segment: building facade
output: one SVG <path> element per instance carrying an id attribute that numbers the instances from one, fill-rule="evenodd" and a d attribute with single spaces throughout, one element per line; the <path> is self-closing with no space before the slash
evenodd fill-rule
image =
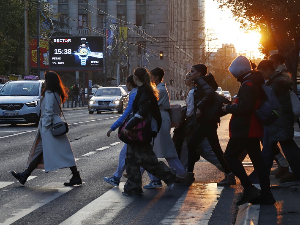
<path id="1" fill-rule="evenodd" d="M 165 76 L 164 80 L 167 85 L 171 99 L 175 99 L 177 93 L 184 94 L 187 90 L 184 84 L 184 76 L 194 64 L 201 63 L 201 59 L 204 52 L 204 10 L 205 0 L 190 0 L 186 1 L 182 0 L 122 0 L 52 0 L 51 3 L 53 8 L 54 32 L 53 36 L 75 35 L 76 36 L 102 36 L 106 38 L 105 45 L 106 53 L 104 58 L 105 62 L 105 66 L 102 76 L 103 85 L 113 78 L 117 80 L 109 84 L 124 83 L 126 77 L 133 72 L 134 68 L 141 66 L 150 70 L 156 67 L 162 67 L 165 71 Z"/>

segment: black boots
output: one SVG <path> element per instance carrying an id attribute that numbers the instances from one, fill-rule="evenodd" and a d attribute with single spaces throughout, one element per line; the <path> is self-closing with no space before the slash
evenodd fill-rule
<path id="1" fill-rule="evenodd" d="M 23 185 L 24 185 L 30 175 L 30 174 L 26 169 L 24 172 L 20 173 L 14 172 L 16 171 L 11 171 L 11 174 Z"/>
<path id="2" fill-rule="evenodd" d="M 65 182 L 64 185 L 67 186 L 81 185 L 82 184 L 82 180 L 78 171 L 76 172 L 74 172 L 72 178 L 71 178 L 69 183 Z"/>

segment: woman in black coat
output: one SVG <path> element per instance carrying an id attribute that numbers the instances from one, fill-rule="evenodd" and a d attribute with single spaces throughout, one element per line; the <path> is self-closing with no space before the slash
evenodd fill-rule
<path id="1" fill-rule="evenodd" d="M 173 188 L 176 177 L 175 170 L 168 167 L 165 163 L 158 160 L 153 150 L 153 147 L 150 143 L 142 145 L 128 144 L 126 160 L 126 168 L 128 179 L 124 187 L 124 191 L 122 194 L 127 196 L 135 194 L 139 195 L 143 193 L 141 186 L 142 186 L 142 182 L 140 170 L 140 167 L 142 167 L 157 178 L 164 181 L 168 186 L 168 191 Z M 134 72 L 134 80 L 138 87 L 137 94 L 133 103 L 133 118 L 128 123 L 122 132 L 126 135 L 129 135 L 130 130 L 134 128 L 143 118 L 151 117 L 157 122 L 157 133 L 159 130 L 162 122 L 159 108 L 157 103 L 158 95 L 157 91 L 150 83 L 150 76 L 148 72 L 145 68 L 137 68 Z"/>

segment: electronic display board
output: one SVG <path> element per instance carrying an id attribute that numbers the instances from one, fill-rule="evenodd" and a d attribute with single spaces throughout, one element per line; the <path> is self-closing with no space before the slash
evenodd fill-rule
<path id="1" fill-rule="evenodd" d="M 49 62 L 50 70 L 101 70 L 103 67 L 103 37 L 54 37 L 50 39 L 49 50 Z"/>

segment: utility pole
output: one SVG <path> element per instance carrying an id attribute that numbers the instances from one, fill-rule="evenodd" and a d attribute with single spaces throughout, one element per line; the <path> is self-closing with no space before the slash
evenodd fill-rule
<path id="1" fill-rule="evenodd" d="M 24 23 L 25 29 L 25 50 L 24 67 L 25 71 L 24 75 L 27 76 L 29 73 L 29 41 L 28 22 L 28 0 L 25 0 L 24 3 L 24 19 L 25 25 Z"/>
<path id="2" fill-rule="evenodd" d="M 40 77 L 40 45 L 39 47 L 40 41 L 40 23 L 39 25 L 40 21 L 40 0 L 37 0 L 37 76 Z"/>

